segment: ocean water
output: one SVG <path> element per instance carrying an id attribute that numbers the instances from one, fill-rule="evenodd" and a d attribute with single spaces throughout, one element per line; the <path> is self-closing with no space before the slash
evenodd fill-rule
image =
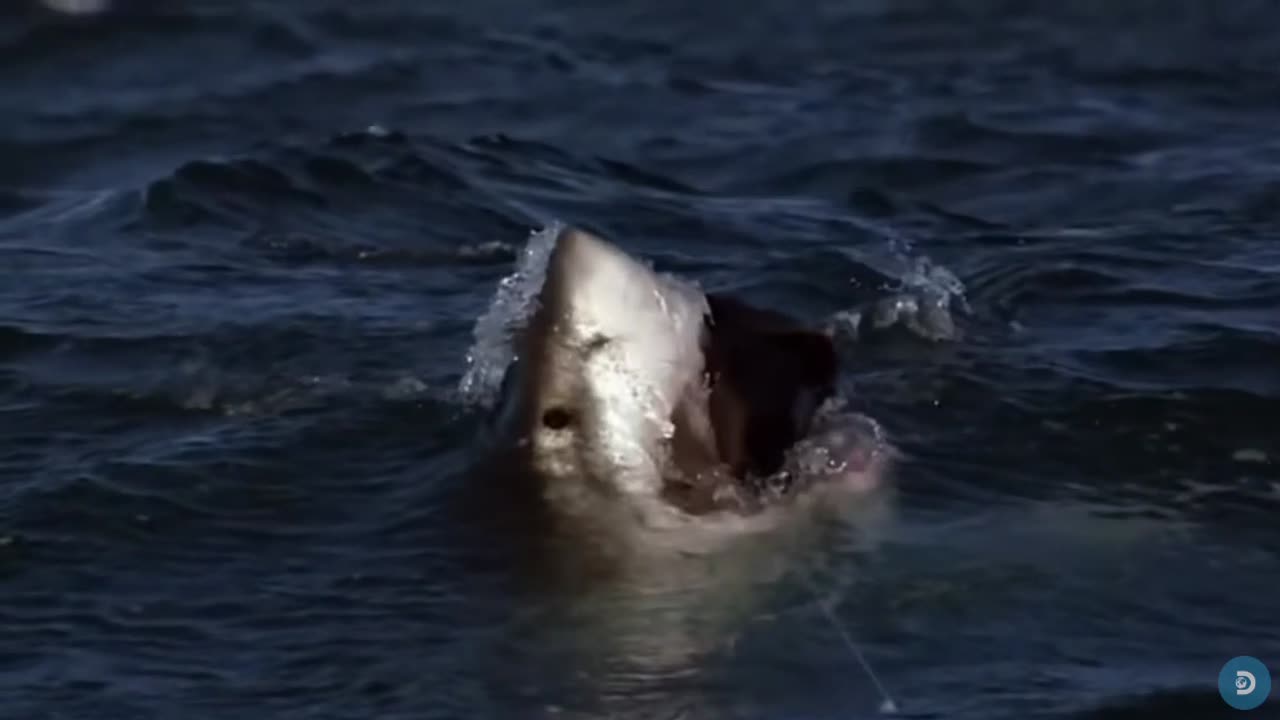
<path id="1" fill-rule="evenodd" d="M 905 718 L 1235 718 L 1217 693 L 1217 672 L 1230 657 L 1249 654 L 1280 670 L 1280 238 L 1280 8 L 1269 2 L 774 2 L 476 2 L 203 0 L 40 3 L 14 0 L 0 10 L 0 717 L 17 719 L 286 718 L 880 718 L 881 696 L 836 627 L 849 631 Z M 720 563 L 658 563 L 616 582 L 573 571 L 575 547 L 546 558 L 518 528 L 529 507 L 479 471 L 487 401 L 505 357 L 499 329 L 524 307 L 507 287 L 533 232 L 556 221 L 593 227 L 662 270 L 835 326 L 889 296 L 945 310 L 953 326 L 846 338 L 842 381 L 849 404 L 881 423 L 902 456 L 884 501 L 795 543 L 760 542 Z M 1280 715 L 1276 692 L 1251 718 Z"/>

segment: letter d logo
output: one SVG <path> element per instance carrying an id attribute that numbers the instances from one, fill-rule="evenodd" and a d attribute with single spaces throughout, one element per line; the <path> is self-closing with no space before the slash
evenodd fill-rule
<path id="1" fill-rule="evenodd" d="M 1270 675 L 1266 667 L 1257 659 L 1249 656 L 1239 656 L 1227 662 L 1221 669 L 1218 680 L 1220 694 L 1228 705 L 1239 710 L 1250 710 L 1258 707 L 1265 702 L 1271 691 Z"/>

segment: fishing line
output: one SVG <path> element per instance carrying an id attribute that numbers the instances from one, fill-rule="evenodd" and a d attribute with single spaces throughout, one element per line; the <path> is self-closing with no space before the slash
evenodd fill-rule
<path id="1" fill-rule="evenodd" d="M 837 632 L 846 647 L 862 666 L 880 694 L 882 699 L 879 709 L 882 714 L 895 714 L 899 711 L 897 704 L 875 672 L 851 634 L 839 620 L 831 609 L 823 600 L 816 584 L 809 575 L 806 569 L 801 568 L 799 572 L 807 587 L 814 597 L 816 603 L 822 610 L 824 615 Z"/>

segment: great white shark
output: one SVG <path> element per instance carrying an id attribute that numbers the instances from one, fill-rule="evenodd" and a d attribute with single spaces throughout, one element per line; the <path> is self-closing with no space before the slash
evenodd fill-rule
<path id="1" fill-rule="evenodd" d="M 823 434 L 814 428 L 821 406 L 836 394 L 840 360 L 833 337 L 781 312 L 758 307 L 730 295 L 703 291 L 691 282 L 659 273 L 615 244 L 581 228 L 566 227 L 556 234 L 534 312 L 512 343 L 516 359 L 504 380 L 503 435 L 545 502 L 572 515 L 637 519 L 651 528 L 718 518 L 760 517 L 804 495 L 825 490 L 864 490 L 878 485 L 889 455 L 874 423 Z M 788 461 L 798 446 L 816 439 L 827 465 L 817 480 L 796 477 L 804 468 Z"/>

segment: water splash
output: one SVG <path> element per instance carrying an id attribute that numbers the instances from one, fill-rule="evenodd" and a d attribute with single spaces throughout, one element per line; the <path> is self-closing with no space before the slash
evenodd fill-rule
<path id="1" fill-rule="evenodd" d="M 518 257 L 515 270 L 501 280 L 487 310 L 477 321 L 473 329 L 473 341 L 466 358 L 467 369 L 458 385 L 459 396 L 465 404 L 490 406 L 496 398 L 506 369 L 514 359 L 512 337 L 528 320 L 535 308 L 536 298 L 542 286 L 550 254 L 563 227 L 557 220 L 541 230 L 532 232 L 525 247 Z"/>
<path id="2" fill-rule="evenodd" d="M 911 244 L 903 238 L 891 233 L 888 242 L 890 255 L 886 262 L 876 263 L 896 281 L 886 289 L 888 293 L 869 304 L 837 313 L 830 319 L 831 330 L 856 341 L 862 334 L 899 326 L 922 338 L 933 341 L 949 341 L 959 337 L 953 310 L 958 310 L 967 314 L 970 310 L 962 281 L 948 268 L 934 263 L 928 256 L 917 254 Z"/>

